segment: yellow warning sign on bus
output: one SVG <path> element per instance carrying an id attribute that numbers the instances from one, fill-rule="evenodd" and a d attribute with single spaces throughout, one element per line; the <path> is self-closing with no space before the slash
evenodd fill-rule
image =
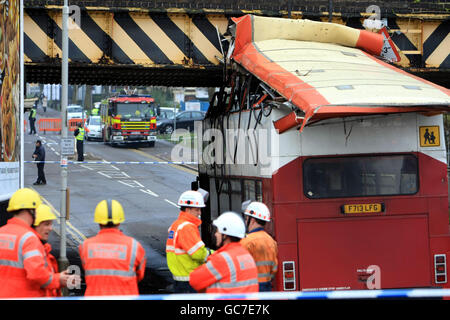
<path id="1" fill-rule="evenodd" d="M 440 146 L 440 133 L 439 126 L 421 126 L 420 128 L 419 126 L 420 144 L 421 147 L 431 147 Z"/>

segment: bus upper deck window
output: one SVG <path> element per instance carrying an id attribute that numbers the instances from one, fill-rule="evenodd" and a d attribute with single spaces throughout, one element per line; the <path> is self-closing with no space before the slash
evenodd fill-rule
<path id="1" fill-rule="evenodd" d="M 262 191 L 262 181 L 260 180 L 246 180 L 248 179 L 244 180 L 244 200 L 250 200 L 263 202 Z"/>
<path id="2" fill-rule="evenodd" d="M 345 157 L 315 158 L 307 159 L 303 165 L 303 186 L 305 196 L 312 199 L 387 195 L 400 195 L 413 194 L 418 191 L 418 163 L 417 158 L 413 155 L 394 155 L 390 156 L 363 156 Z"/>

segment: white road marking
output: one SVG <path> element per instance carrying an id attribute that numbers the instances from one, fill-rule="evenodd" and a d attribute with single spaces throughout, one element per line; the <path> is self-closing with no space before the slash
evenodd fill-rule
<path id="1" fill-rule="evenodd" d="M 179 208 L 181 207 L 167 199 L 164 199 L 165 201 L 174 206 L 178 208 Z"/>
<path id="2" fill-rule="evenodd" d="M 101 171 L 98 171 L 96 172 L 106 177 L 111 179 L 112 177 L 106 174 Z"/>
<path id="3" fill-rule="evenodd" d="M 138 187 L 142 187 L 138 185 L 133 181 L 125 180 L 126 181 L 120 180 L 118 182 L 123 184 L 132 188 Z"/>
<path id="4" fill-rule="evenodd" d="M 146 193 L 155 197 L 159 197 L 159 195 L 155 193 L 148 189 L 140 189 L 140 191 Z"/>
<path id="5" fill-rule="evenodd" d="M 126 177 L 130 178 L 130 176 L 124 172 L 122 171 L 121 170 L 121 174 L 125 175 Z"/>
<path id="6" fill-rule="evenodd" d="M 135 179 L 134 181 L 135 183 L 141 187 L 144 187 L 144 185 L 143 185 L 137 181 Z"/>

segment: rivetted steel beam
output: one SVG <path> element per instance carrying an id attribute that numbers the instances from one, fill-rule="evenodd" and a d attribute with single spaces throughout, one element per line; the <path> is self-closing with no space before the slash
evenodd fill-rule
<path id="1" fill-rule="evenodd" d="M 205 82 L 212 86 L 220 86 L 222 73 L 220 62 L 222 55 L 218 34 L 226 33 L 230 12 L 238 13 L 271 14 L 282 16 L 286 14 L 281 7 L 274 11 L 249 10 L 224 7 L 211 9 L 206 5 L 195 8 L 187 7 L 172 8 L 145 7 L 142 0 L 142 7 L 124 7 L 124 1 L 103 1 L 114 6 L 94 7 L 95 1 L 89 1 L 93 6 L 88 6 L 86 1 L 74 1 L 70 3 L 85 5 L 81 8 L 80 27 L 70 30 L 69 51 L 70 70 L 83 70 L 76 76 L 70 76 L 69 83 L 76 83 L 103 84 L 107 81 L 125 85 L 138 82 L 153 85 L 175 85 L 167 82 L 171 77 L 163 76 L 164 71 L 171 75 L 177 74 L 176 81 L 184 86 L 195 86 Z M 398 66 L 418 74 L 439 75 L 439 79 L 449 78 L 450 70 L 450 57 L 449 53 L 450 41 L 450 14 L 439 12 L 433 14 L 389 14 L 387 20 L 391 38 L 399 50 L 402 59 Z M 58 1 L 44 1 L 44 8 L 36 5 L 40 0 L 28 1 L 24 16 L 25 30 L 24 38 L 25 50 L 26 78 L 28 82 L 59 83 L 59 77 L 53 77 L 54 71 L 59 68 L 61 57 L 61 13 Z M 344 11 L 342 7 L 334 6 L 333 22 L 363 29 L 363 21 L 371 15 L 365 13 Z M 295 6 L 295 0 L 291 17 L 324 21 L 328 21 L 328 15 L 314 7 Z M 140 5 L 141 1 L 128 2 L 136 6 Z M 106 78 L 106 74 L 113 74 L 115 79 Z M 39 74 L 38 70 L 44 70 L 44 74 Z M 162 6 L 164 2 L 154 1 Z M 133 74 L 134 78 L 127 75 Z"/>

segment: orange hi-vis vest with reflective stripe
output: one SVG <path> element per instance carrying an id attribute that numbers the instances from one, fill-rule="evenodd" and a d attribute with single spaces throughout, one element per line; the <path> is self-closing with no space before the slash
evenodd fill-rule
<path id="1" fill-rule="evenodd" d="M 168 230 L 168 238 L 166 244 L 166 254 L 167 264 L 173 276 L 174 280 L 179 281 L 189 281 L 189 276 L 192 271 L 205 262 L 209 254 L 209 251 L 206 247 L 200 236 L 199 227 L 201 224 L 201 220 L 191 214 L 181 211 L 177 220 L 172 224 Z"/>
<path id="2" fill-rule="evenodd" d="M 273 238 L 262 228 L 258 228 L 248 233 L 246 237 L 241 240 L 241 244 L 245 247 L 254 258 L 258 271 L 258 278 L 259 282 L 268 282 L 272 280 L 277 272 L 278 264 L 277 256 L 278 252 L 277 244 Z"/>
<path id="3" fill-rule="evenodd" d="M 209 256 L 207 263 L 201 266 L 191 273 L 190 278 L 190 284 L 195 290 L 200 291 L 206 289 L 206 293 L 246 293 L 259 291 L 257 269 L 254 260 L 248 251 L 238 242 L 228 244 Z"/>
<path id="4" fill-rule="evenodd" d="M 46 255 L 47 267 L 47 269 L 52 272 L 57 273 L 58 273 L 58 263 L 55 257 L 50 253 L 52 249 L 51 245 L 48 243 L 43 244 Z M 61 295 L 61 290 L 59 289 L 53 288 L 55 289 L 46 289 L 45 292 L 45 296 L 52 297 L 60 297 Z"/>
<path id="5" fill-rule="evenodd" d="M 44 247 L 35 231 L 21 219 L 12 217 L 6 225 L 0 228 L 0 298 L 33 297 L 41 297 L 45 295 L 45 290 L 48 289 L 60 288 L 60 276 L 48 270 Z"/>
<path id="6" fill-rule="evenodd" d="M 144 277 L 146 262 L 145 255 L 145 251 L 139 242 L 133 238 L 125 235 L 118 229 L 112 228 L 107 228 L 99 231 L 96 236 L 86 239 L 79 248 L 82 265 L 85 271 L 86 288 L 85 295 L 90 296 L 119 295 L 139 295 L 138 284 Z"/>

